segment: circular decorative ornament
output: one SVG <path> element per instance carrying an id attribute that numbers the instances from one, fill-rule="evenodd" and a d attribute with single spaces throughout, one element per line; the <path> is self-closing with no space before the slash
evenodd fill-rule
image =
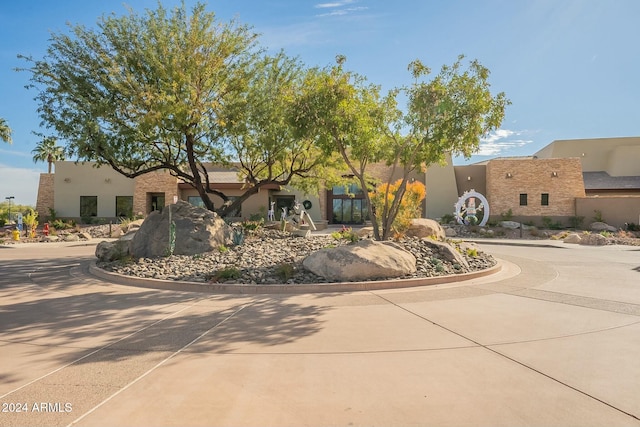
<path id="1" fill-rule="evenodd" d="M 312 207 L 313 206 L 311 201 L 307 200 L 306 200 L 304 201 L 303 202 L 303 207 L 307 210 L 311 209 Z"/>
<path id="2" fill-rule="evenodd" d="M 485 226 L 489 218 L 490 210 L 487 199 L 481 194 L 472 189 L 472 190 L 466 192 L 460 197 L 455 205 L 456 209 L 454 213 L 458 224 L 467 225 L 476 225 Z M 482 220 L 478 223 L 477 213 L 484 210 L 484 214 Z M 476 199 L 480 200 L 480 204 L 476 206 Z"/>

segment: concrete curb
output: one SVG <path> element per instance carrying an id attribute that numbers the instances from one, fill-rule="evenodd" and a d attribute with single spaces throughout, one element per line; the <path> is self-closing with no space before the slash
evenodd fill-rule
<path id="1" fill-rule="evenodd" d="M 497 264 L 488 269 L 466 273 L 451 275 L 424 278 L 406 279 L 396 279 L 376 281 L 323 283 L 317 284 L 279 284 L 257 285 L 235 284 L 224 284 L 178 281 L 134 277 L 106 271 L 98 267 L 95 261 L 90 262 L 89 273 L 94 276 L 114 283 L 122 285 L 165 290 L 210 293 L 231 294 L 296 294 L 363 291 L 406 288 L 437 285 L 458 282 L 480 278 L 495 274 L 502 270 L 503 264 L 501 260 L 497 258 Z"/>

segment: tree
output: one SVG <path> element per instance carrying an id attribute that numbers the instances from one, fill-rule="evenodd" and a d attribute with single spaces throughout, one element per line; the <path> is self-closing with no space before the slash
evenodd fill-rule
<path id="1" fill-rule="evenodd" d="M 364 192 L 373 224 L 375 238 L 384 240 L 390 237 L 393 222 L 398 214 L 410 175 L 434 163 L 443 162 L 446 153 L 461 154 L 467 157 L 478 150 L 481 136 L 501 125 L 508 102 L 503 92 L 492 97 L 488 80 L 489 70 L 474 60 L 464 69 L 461 55 L 452 66 L 443 66 L 439 74 L 429 81 L 423 79 L 430 74 L 430 69 L 417 60 L 408 65 L 415 82 L 409 86 L 391 90 L 386 96 L 381 97 L 379 87 L 367 83 L 363 77 L 343 70 L 344 57 L 338 57 L 337 65 L 326 71 L 309 86 L 308 91 L 297 107 L 298 114 L 295 119 L 299 130 L 306 135 L 314 135 L 324 150 L 335 150 L 341 154 L 351 172 L 364 189 L 369 189 L 374 178 L 369 175 L 367 166 L 375 162 L 384 162 L 390 169 L 388 184 L 399 174 L 400 182 L 396 188 L 390 185 L 385 186 L 382 209 L 373 209 L 368 190 Z M 405 112 L 397 108 L 397 99 L 402 94 L 408 99 Z"/>
<path id="2" fill-rule="evenodd" d="M 52 164 L 56 161 L 60 161 L 65 159 L 65 155 L 64 148 L 56 145 L 57 140 L 53 137 L 43 137 L 43 139 L 37 144 L 35 149 L 32 151 L 34 163 L 47 161 L 48 165 L 48 173 L 51 174 L 52 170 Z"/>
<path id="3" fill-rule="evenodd" d="M 9 143 L 13 142 L 11 137 L 12 131 L 5 119 L 1 118 L 0 119 L 0 140 L 4 141 L 5 142 Z"/>
<path id="4" fill-rule="evenodd" d="M 209 196 L 214 193 L 228 201 L 223 192 L 211 188 L 207 169 L 211 164 L 228 165 L 239 161 L 245 181 L 245 195 L 216 209 L 223 216 L 236 209 L 241 202 L 264 185 L 285 183 L 313 168 L 313 161 L 304 163 L 290 151 L 301 147 L 273 140 L 274 149 L 265 154 L 274 160 L 266 170 L 255 159 L 260 150 L 251 145 L 265 143 L 270 138 L 257 136 L 260 132 L 272 133 L 265 123 L 258 123 L 256 110 L 261 107 L 266 115 L 271 105 L 278 115 L 288 111 L 279 102 L 259 106 L 251 104 L 261 96 L 279 100 L 276 90 L 288 90 L 288 83 L 273 87 L 273 94 L 256 95 L 256 86 L 266 78 L 276 78 L 279 67 L 287 71 L 283 75 L 293 83 L 299 67 L 282 57 L 267 59 L 261 56 L 256 37 L 248 27 L 232 21 L 227 23 L 217 22 L 213 13 L 206 12 L 204 4 L 196 4 L 189 15 L 184 5 L 169 12 L 160 6 L 140 17 L 132 11 L 124 17 L 108 16 L 100 19 L 95 30 L 73 25 L 70 34 L 53 34 L 45 57 L 38 61 L 29 58 L 32 85 L 38 90 L 38 111 L 44 122 L 61 140 L 67 141 L 66 151 L 80 160 L 96 161 L 99 166 L 107 164 L 122 175 L 132 178 L 157 170 L 166 170 L 197 190 L 207 208 L 213 210 L 214 206 Z M 249 106 L 253 115 L 240 109 L 244 105 Z M 251 124 L 241 124 L 245 118 L 255 121 Z"/>

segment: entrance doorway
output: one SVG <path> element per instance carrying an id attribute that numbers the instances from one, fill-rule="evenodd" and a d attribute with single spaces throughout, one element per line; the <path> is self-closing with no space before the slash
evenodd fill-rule
<path id="1" fill-rule="evenodd" d="M 165 205 L 165 193 L 148 193 L 147 199 L 148 201 L 148 211 L 151 212 L 157 210 L 161 212 Z"/>
<path id="2" fill-rule="evenodd" d="M 337 224 L 363 224 L 368 216 L 367 204 L 365 199 L 352 198 L 335 198 L 332 200 L 333 206 L 333 212 L 332 223 Z"/>
<path id="3" fill-rule="evenodd" d="M 282 208 L 286 207 L 288 212 L 293 208 L 295 200 L 295 196 L 275 196 L 274 201 L 276 202 L 275 206 L 275 210 L 274 215 L 275 213 L 276 220 L 280 221 L 282 218 Z"/>

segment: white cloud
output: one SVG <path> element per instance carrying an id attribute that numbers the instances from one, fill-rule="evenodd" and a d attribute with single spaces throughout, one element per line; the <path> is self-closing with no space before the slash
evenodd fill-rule
<path id="1" fill-rule="evenodd" d="M 345 7 L 355 2 L 357 0 L 341 0 L 336 2 L 324 3 L 319 3 L 313 6 L 318 9 L 334 9 L 327 13 L 316 15 L 318 17 L 344 16 L 356 12 L 366 10 L 368 9 L 368 7 L 362 6 L 349 7 Z"/>
<path id="2" fill-rule="evenodd" d="M 354 2 L 354 0 L 341 0 L 343 1 L 339 1 L 330 3 L 320 3 L 315 5 L 314 7 L 317 8 L 332 8 L 341 7 L 350 4 Z"/>
<path id="3" fill-rule="evenodd" d="M 524 131 L 516 131 L 505 129 L 499 129 L 482 138 L 481 137 L 479 150 L 475 155 L 486 156 L 498 156 L 512 149 L 522 147 L 534 141 L 522 138 L 522 136 L 528 132 Z"/>
<path id="4" fill-rule="evenodd" d="M 31 205 L 35 207 L 39 182 L 40 171 L 33 169 L 11 167 L 0 163 L 0 201 L 4 201 L 5 197 L 14 196 L 13 202 L 18 204 Z"/>

